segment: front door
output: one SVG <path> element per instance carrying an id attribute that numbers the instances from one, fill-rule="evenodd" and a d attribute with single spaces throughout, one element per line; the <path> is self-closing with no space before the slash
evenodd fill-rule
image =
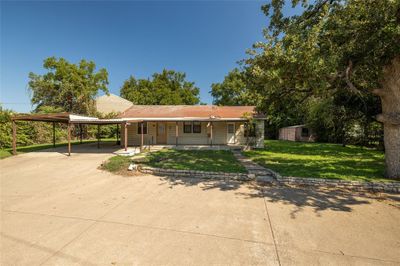
<path id="1" fill-rule="evenodd" d="M 233 123 L 227 123 L 227 143 L 230 144 L 234 144 L 235 142 L 235 124 Z"/>
<path id="2" fill-rule="evenodd" d="M 166 144 L 166 124 L 164 123 L 157 123 L 157 144 Z"/>

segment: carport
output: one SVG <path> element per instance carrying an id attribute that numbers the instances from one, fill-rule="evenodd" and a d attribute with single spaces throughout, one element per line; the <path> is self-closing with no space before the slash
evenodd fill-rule
<path id="1" fill-rule="evenodd" d="M 79 115 L 74 114 L 65 112 L 67 113 L 36 114 L 18 115 L 11 118 L 12 120 L 12 142 L 13 154 L 16 155 L 17 153 L 16 149 L 17 137 L 17 121 L 30 121 L 45 122 L 52 123 L 53 127 L 53 146 L 54 148 L 56 143 L 55 134 L 55 127 L 57 123 L 67 124 L 68 155 L 69 157 L 71 154 L 71 130 L 73 125 L 79 125 L 80 131 L 80 141 L 82 144 L 82 125 L 97 125 L 97 140 L 98 148 L 100 148 L 100 125 L 117 125 L 117 143 L 119 140 L 119 125 L 124 126 L 126 131 L 127 120 L 119 119 L 100 119 L 95 117 L 91 117 Z M 126 151 L 127 147 L 127 140 L 124 144 Z"/>

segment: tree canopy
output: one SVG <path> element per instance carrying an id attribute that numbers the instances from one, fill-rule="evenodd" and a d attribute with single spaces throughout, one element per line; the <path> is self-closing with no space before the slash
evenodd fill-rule
<path id="1" fill-rule="evenodd" d="M 100 90 L 108 94 L 108 73 L 103 67 L 96 72 L 96 64 L 92 61 L 81 60 L 78 64 L 73 64 L 62 58 L 51 57 L 44 60 L 43 66 L 48 72 L 42 75 L 33 73 L 29 73 L 29 88 L 32 93 L 31 103 L 36 105 L 36 110 L 44 110 L 47 105 L 53 108 L 59 107 L 59 110 L 81 114 L 91 115 L 95 113 L 94 99 Z"/>
<path id="2" fill-rule="evenodd" d="M 318 104 L 326 105 L 333 117 L 340 110 L 341 119 L 335 122 L 337 127 L 344 127 L 343 122 L 349 121 L 362 114 L 365 119 L 370 120 L 376 115 L 385 126 L 385 145 L 388 176 L 395 177 L 400 175 L 400 90 L 399 86 L 400 48 L 400 1 L 396 0 L 367 1 L 357 0 L 317 0 L 312 2 L 297 0 L 292 1 L 292 7 L 301 4 L 304 10 L 300 15 L 285 17 L 282 12 L 286 2 L 282 0 L 276 0 L 263 6 L 262 10 L 271 20 L 268 28 L 263 31 L 266 41 L 256 43 L 245 63 L 249 86 L 264 98 L 258 107 L 270 115 L 283 113 L 304 121 L 307 115 L 299 116 L 297 111 L 312 110 L 309 105 L 312 101 L 315 110 L 319 109 Z M 382 110 L 384 114 L 378 115 Z"/>
<path id="3" fill-rule="evenodd" d="M 210 86 L 212 87 L 211 94 L 213 98 L 213 104 L 220 105 L 232 106 L 243 105 L 256 105 L 259 98 L 259 95 L 253 91 L 249 91 L 246 80 L 245 73 L 236 68 L 229 72 L 228 74 L 221 83 L 214 83 Z"/>
<path id="4" fill-rule="evenodd" d="M 200 100 L 199 97 L 199 89 L 195 86 L 194 82 L 190 82 L 186 80 L 186 74 L 181 72 L 177 72 L 173 70 L 168 70 L 164 69 L 161 73 L 155 73 L 152 75 L 152 79 L 136 79 L 132 76 L 127 80 L 126 80 L 121 88 L 120 93 L 121 97 L 133 102 L 134 104 L 151 105 L 191 105 L 198 104 Z"/>

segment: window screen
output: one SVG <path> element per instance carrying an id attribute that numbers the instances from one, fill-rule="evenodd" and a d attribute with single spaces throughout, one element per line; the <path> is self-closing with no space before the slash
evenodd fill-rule
<path id="1" fill-rule="evenodd" d="M 201 133 L 201 123 L 199 122 L 193 122 L 193 133 Z"/>
<path id="2" fill-rule="evenodd" d="M 147 122 L 145 122 L 141 123 L 138 123 L 138 131 L 137 129 L 138 134 L 142 134 L 141 130 L 142 128 L 142 124 L 143 124 L 143 134 L 147 134 Z"/>
<path id="3" fill-rule="evenodd" d="M 184 133 L 192 133 L 192 122 L 184 122 L 184 126 L 183 129 Z"/>

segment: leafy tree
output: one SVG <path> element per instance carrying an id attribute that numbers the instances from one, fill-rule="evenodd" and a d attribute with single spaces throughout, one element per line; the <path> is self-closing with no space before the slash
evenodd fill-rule
<path id="1" fill-rule="evenodd" d="M 199 88 L 195 87 L 194 82 L 186 81 L 186 77 L 185 73 L 177 72 L 176 71 L 163 69 L 162 73 L 155 73 L 152 75 L 152 79 L 136 79 L 132 76 L 127 80 L 124 83 L 120 91 L 120 96 L 134 103 L 134 104 L 151 105 L 180 105 L 184 104 L 189 105 L 199 104 Z"/>
<path id="2" fill-rule="evenodd" d="M 81 60 L 78 64 L 73 64 L 62 58 L 51 57 L 44 60 L 43 66 L 48 72 L 42 75 L 35 74 L 31 72 L 29 75 L 29 88 L 32 93 L 31 103 L 36 105 L 36 111 L 47 106 L 63 109 L 63 111 L 89 115 L 94 114 L 95 110 L 94 102 L 94 98 L 100 90 L 108 94 L 108 74 L 105 68 L 99 69 L 96 73 L 96 64 L 92 61 Z"/>
<path id="3" fill-rule="evenodd" d="M 379 104 L 374 95 L 380 96 L 382 113 L 376 117 L 384 126 L 386 173 L 389 178 L 400 177 L 400 31 L 400 0 L 383 0 L 379 1 L 365 0 L 317 0 L 312 2 L 292 0 L 293 7 L 301 3 L 304 9 L 303 14 L 286 17 L 282 15 L 284 0 L 275 0 L 270 4 L 264 5 L 262 9 L 271 19 L 270 25 L 264 32 L 266 42 L 255 44 L 250 57 L 246 62 L 252 86 L 259 94 L 266 95 L 261 108 L 273 102 L 284 102 L 290 99 L 296 104 L 306 103 L 310 97 L 323 98 L 346 88 L 346 98 L 356 98 L 366 107 L 368 102 Z M 374 106 L 372 109 L 381 109 Z"/>
<path id="4" fill-rule="evenodd" d="M 249 90 L 247 86 L 247 79 L 244 72 L 242 72 L 236 68 L 230 72 L 225 77 L 222 83 L 214 83 L 210 86 L 212 87 L 211 94 L 213 97 L 213 104 L 220 105 L 232 106 L 243 105 L 256 105 L 259 97 L 254 91 Z"/>

